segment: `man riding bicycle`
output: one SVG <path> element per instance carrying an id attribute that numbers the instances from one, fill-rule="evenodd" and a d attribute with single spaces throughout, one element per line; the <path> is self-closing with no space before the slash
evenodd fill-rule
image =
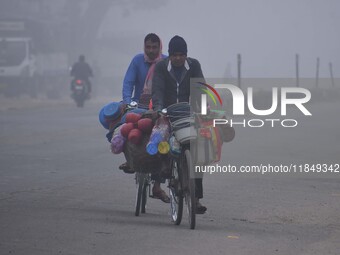
<path id="1" fill-rule="evenodd" d="M 204 78 L 199 61 L 195 59 L 187 57 L 187 45 L 184 39 L 177 35 L 170 39 L 168 53 L 169 51 L 169 57 L 158 62 L 155 67 L 154 76 L 152 82 L 152 102 L 154 111 L 159 111 L 173 104 L 180 102 L 189 102 L 190 98 L 190 78 Z M 202 178 L 195 178 L 196 192 L 195 190 L 196 198 L 196 214 L 202 214 L 208 209 L 200 203 L 199 199 L 203 198 L 203 187 Z"/>
<path id="2" fill-rule="evenodd" d="M 151 84 L 155 66 L 157 62 L 166 56 L 162 54 L 162 44 L 160 39 L 155 33 L 148 33 L 144 39 L 144 53 L 137 54 L 132 60 L 126 72 L 123 83 L 122 94 L 124 104 L 129 104 L 133 101 L 145 106 L 148 107 L 148 101 L 151 97 Z M 164 178 L 157 174 L 153 174 L 151 178 L 155 181 L 152 190 L 154 199 L 155 197 L 166 203 L 171 202 L 165 191 L 161 189 L 161 183 L 165 182 Z M 127 173 L 135 173 L 126 162 L 119 167 Z"/>

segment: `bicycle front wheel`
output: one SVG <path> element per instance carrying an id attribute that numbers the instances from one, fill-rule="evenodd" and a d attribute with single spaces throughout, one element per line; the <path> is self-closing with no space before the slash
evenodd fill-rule
<path id="1" fill-rule="evenodd" d="M 182 180 L 179 167 L 178 166 L 177 160 L 173 160 L 172 163 L 172 176 L 170 180 L 169 181 L 170 200 L 171 210 L 171 217 L 174 224 L 178 225 L 181 223 L 183 210 L 183 195 L 181 186 L 181 180 Z"/>
<path id="2" fill-rule="evenodd" d="M 196 207 L 195 186 L 195 180 L 193 176 L 193 164 L 191 154 L 189 149 L 186 149 L 183 156 L 184 156 L 183 161 L 182 167 L 183 181 L 183 187 L 185 184 L 184 195 L 187 208 L 190 229 L 194 229 L 196 224 Z"/>

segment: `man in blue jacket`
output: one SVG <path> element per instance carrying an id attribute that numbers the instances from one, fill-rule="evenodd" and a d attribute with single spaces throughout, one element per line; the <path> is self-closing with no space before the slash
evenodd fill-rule
<path id="1" fill-rule="evenodd" d="M 132 60 L 128 68 L 124 78 L 122 93 L 123 101 L 125 104 L 129 104 L 133 101 L 141 103 L 148 107 L 151 96 L 152 80 L 155 66 L 157 62 L 166 56 L 161 53 L 162 49 L 162 44 L 160 39 L 155 33 L 149 33 L 144 40 L 144 53 L 137 54 Z M 161 189 L 160 184 L 165 180 L 158 175 L 153 174 L 151 178 L 155 181 L 152 189 L 153 197 L 161 200 L 166 203 L 170 203 L 170 200 L 166 193 Z M 133 171 L 126 162 L 119 167 L 127 173 L 133 173 Z"/>
<path id="2" fill-rule="evenodd" d="M 143 88 L 147 81 L 152 80 L 152 75 L 155 64 L 162 58 L 167 57 L 161 53 L 162 47 L 160 39 L 155 33 L 151 33 L 145 36 L 144 43 L 144 53 L 137 54 L 132 60 L 128 68 L 124 78 L 123 85 L 122 94 L 124 103 L 128 104 L 132 101 L 139 102 L 140 97 L 143 92 Z"/>

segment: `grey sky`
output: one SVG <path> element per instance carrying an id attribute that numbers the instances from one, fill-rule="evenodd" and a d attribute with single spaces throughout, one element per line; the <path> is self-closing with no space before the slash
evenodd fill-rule
<path id="1" fill-rule="evenodd" d="M 215 0 L 210 1 L 200 0 L 191 0 L 187 1 L 171 0 L 165 5 L 154 10 L 135 10 L 123 9 L 114 6 L 107 16 L 101 30 L 101 35 L 119 34 L 128 38 L 130 34 L 139 35 L 139 40 L 128 43 L 129 47 L 126 52 L 130 59 L 123 59 L 120 65 L 123 71 L 133 55 L 142 50 L 142 41 L 145 34 L 151 32 L 157 33 L 163 41 L 163 52 L 167 53 L 169 39 L 176 34 L 183 36 L 188 44 L 188 55 L 200 59 L 205 76 L 218 77 L 225 75 L 228 65 L 232 75 L 236 75 L 236 54 L 241 52 L 243 59 L 243 75 L 247 77 L 295 77 L 295 54 L 300 53 L 300 73 L 302 77 L 314 77 L 317 56 L 321 58 L 320 76 L 329 77 L 328 64 L 332 60 L 335 76 L 340 76 L 340 1 L 334 0 L 236 0 L 223 1 Z"/>

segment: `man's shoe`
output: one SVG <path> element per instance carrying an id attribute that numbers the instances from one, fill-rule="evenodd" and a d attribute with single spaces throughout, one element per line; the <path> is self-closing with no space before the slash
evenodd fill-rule
<path id="1" fill-rule="evenodd" d="M 152 196 L 150 197 L 157 199 L 159 199 L 165 203 L 170 203 L 170 199 L 167 194 L 166 194 L 164 190 L 161 189 L 159 190 L 152 189 Z"/>
<path id="2" fill-rule="evenodd" d="M 123 172 L 129 174 L 133 174 L 136 172 L 130 168 L 127 162 L 124 163 L 119 166 L 119 169 L 125 171 Z"/>
<path id="3" fill-rule="evenodd" d="M 207 207 L 203 206 L 200 202 L 197 201 L 196 206 L 196 214 L 203 214 L 207 211 Z"/>

